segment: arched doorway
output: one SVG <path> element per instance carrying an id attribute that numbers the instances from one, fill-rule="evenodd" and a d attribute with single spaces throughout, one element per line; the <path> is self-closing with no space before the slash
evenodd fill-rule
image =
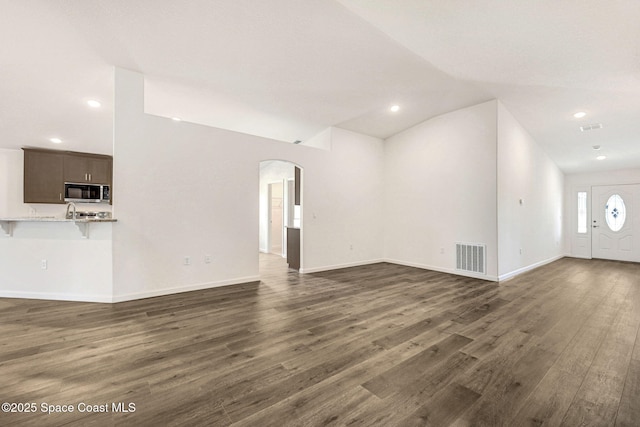
<path id="1" fill-rule="evenodd" d="M 260 252 L 272 256 L 277 256 L 284 259 L 289 269 L 298 270 L 302 267 L 302 168 L 291 162 L 280 160 L 265 160 L 260 163 L 260 215 L 260 238 Z"/>

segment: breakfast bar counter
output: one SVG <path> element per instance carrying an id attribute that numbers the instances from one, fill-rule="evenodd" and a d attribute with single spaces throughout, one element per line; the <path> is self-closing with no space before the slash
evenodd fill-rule
<path id="1" fill-rule="evenodd" d="M 78 226 L 83 238 L 89 238 L 89 224 L 94 223 L 117 222 L 117 219 L 111 218 L 101 218 L 93 216 L 88 216 L 78 217 L 74 219 L 62 217 L 45 216 L 43 217 L 26 217 L 0 218 L 0 227 L 6 236 L 12 236 L 14 227 L 16 223 L 25 222 L 53 222 L 74 223 Z"/>

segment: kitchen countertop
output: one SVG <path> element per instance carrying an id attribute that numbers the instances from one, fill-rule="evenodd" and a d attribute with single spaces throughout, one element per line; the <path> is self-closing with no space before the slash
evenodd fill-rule
<path id="1" fill-rule="evenodd" d="M 10 217 L 8 218 L 0 218 L 0 221 L 11 222 L 82 222 L 117 222 L 117 219 L 111 218 L 84 218 L 70 219 L 62 217 Z"/>
<path id="2" fill-rule="evenodd" d="M 73 219 L 64 217 L 44 216 L 42 217 L 12 217 L 0 218 L 0 228 L 6 236 L 13 236 L 14 224 L 18 223 L 35 222 L 44 223 L 42 222 L 53 223 L 73 223 L 79 228 L 83 238 L 89 238 L 89 224 L 96 223 L 112 223 L 117 222 L 117 219 L 111 218 L 99 218 L 95 217 L 87 218 L 79 218 Z"/>

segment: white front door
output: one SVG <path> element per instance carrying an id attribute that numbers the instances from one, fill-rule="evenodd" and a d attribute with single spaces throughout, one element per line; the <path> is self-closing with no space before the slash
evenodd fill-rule
<path id="1" fill-rule="evenodd" d="M 592 187 L 592 257 L 605 259 L 640 262 L 640 214 L 640 183 L 631 185 L 597 186 Z"/>

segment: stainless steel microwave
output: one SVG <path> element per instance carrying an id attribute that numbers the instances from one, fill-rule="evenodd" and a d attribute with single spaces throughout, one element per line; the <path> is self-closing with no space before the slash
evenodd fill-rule
<path id="1" fill-rule="evenodd" d="M 103 203 L 109 203 L 110 199 L 110 186 L 101 184 L 73 183 L 65 182 L 64 187 L 64 201 L 67 202 Z"/>

